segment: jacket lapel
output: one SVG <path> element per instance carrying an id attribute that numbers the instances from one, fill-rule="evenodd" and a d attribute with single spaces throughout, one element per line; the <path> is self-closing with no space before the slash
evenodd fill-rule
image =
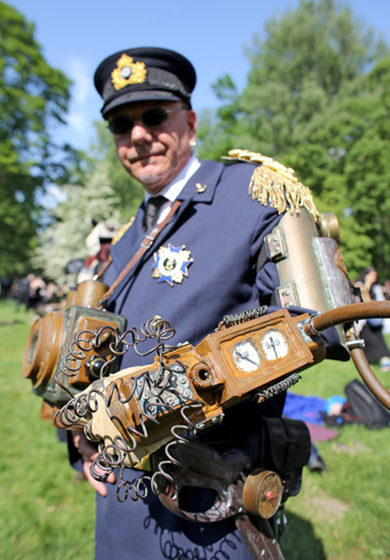
<path id="1" fill-rule="evenodd" d="M 133 256 L 139 247 L 145 235 L 143 228 L 143 223 L 145 210 L 144 201 L 139 208 L 132 224 L 125 232 L 118 242 L 113 245 L 110 252 L 113 263 L 118 273 L 124 268 Z"/>

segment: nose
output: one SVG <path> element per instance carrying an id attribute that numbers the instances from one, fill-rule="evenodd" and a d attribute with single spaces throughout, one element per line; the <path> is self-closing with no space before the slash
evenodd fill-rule
<path id="1" fill-rule="evenodd" d="M 150 131 L 147 127 L 142 121 L 137 119 L 134 123 L 133 127 L 130 134 L 131 140 L 134 144 L 139 143 L 150 142 L 152 139 L 152 135 Z"/>

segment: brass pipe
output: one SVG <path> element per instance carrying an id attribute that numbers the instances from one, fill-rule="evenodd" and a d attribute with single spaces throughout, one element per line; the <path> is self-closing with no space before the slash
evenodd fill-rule
<path id="1" fill-rule="evenodd" d="M 306 332 L 309 334 L 312 327 L 312 334 L 316 334 L 330 327 L 344 323 L 361 319 L 380 318 L 390 318 L 390 301 L 372 301 L 370 302 L 362 302 L 346 305 L 320 314 L 313 317 L 311 321 L 305 328 Z"/>
<path id="2" fill-rule="evenodd" d="M 313 336 L 330 327 L 344 323 L 362 319 L 379 318 L 386 318 L 390 317 L 390 301 L 370 301 L 351 304 L 323 313 L 314 317 L 305 325 L 305 330 L 309 335 Z M 366 385 L 386 408 L 390 409 L 390 391 L 383 386 L 374 373 L 362 349 L 358 348 L 353 348 L 350 352 L 355 366 Z"/>
<path id="3" fill-rule="evenodd" d="M 364 382 L 371 391 L 386 408 L 390 410 L 390 391 L 384 387 L 375 375 L 369 363 L 363 350 L 359 348 L 355 348 L 351 350 L 351 356 L 355 366 Z"/>

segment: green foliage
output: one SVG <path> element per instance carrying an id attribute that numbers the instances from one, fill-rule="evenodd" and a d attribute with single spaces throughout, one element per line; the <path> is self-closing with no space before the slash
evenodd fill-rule
<path id="1" fill-rule="evenodd" d="M 116 228 L 122 223 L 118 209 L 120 201 L 115 195 L 109 179 L 108 164 L 103 161 L 98 164 L 83 186 L 75 185 L 67 185 L 63 189 L 67 199 L 63 202 L 59 203 L 53 212 L 52 223 L 40 234 L 39 245 L 35 253 L 33 261 L 36 268 L 43 270 L 45 275 L 62 284 L 68 285 L 74 283 L 74 277 L 69 277 L 65 272 L 65 267 L 68 262 L 77 258 L 85 258 L 89 255 L 85 242 L 87 236 L 92 230 L 92 222 L 106 221 Z"/>
<path id="2" fill-rule="evenodd" d="M 3 226 L 0 241 L 0 274 L 19 273 L 26 270 L 31 249 L 35 243 L 35 233 L 39 217 L 39 203 L 37 195 L 43 191 L 48 181 L 57 181 L 64 177 L 66 167 L 74 158 L 74 154 L 69 145 L 61 148 L 54 143 L 48 131 L 54 132 L 64 121 L 69 95 L 68 90 L 70 83 L 62 73 L 48 65 L 41 53 L 40 45 L 34 40 L 34 26 L 25 20 L 21 14 L 4 2 L 0 2 L 0 220 Z"/>
<path id="3" fill-rule="evenodd" d="M 0 557 L 4 560 L 56 560 L 93 559 L 95 497 L 92 488 L 85 482 L 76 482 L 74 473 L 68 463 L 65 445 L 57 441 L 55 429 L 46 421 L 39 419 L 41 400 L 31 392 L 31 382 L 23 378 L 21 372 L 23 350 L 33 317 L 21 309 L 17 310 L 15 302 L 0 301 L 0 320 L 1 340 L 5 341 L 0 352 L 0 408 L 2 412 L 0 435 L 5 452 L 0 455 L 0 485 L 6 491 L 0 492 Z M 349 557 L 355 560 L 385 560 L 390 554 L 388 531 L 388 507 L 390 496 L 386 475 L 388 468 L 388 429 L 373 431 L 360 426 L 344 426 L 336 440 L 318 443 L 318 448 L 328 467 L 328 471 L 321 474 L 304 469 L 302 492 L 287 502 L 288 525 L 281 543 L 287 560 L 323 560 Z M 295 392 L 324 398 L 343 393 L 344 385 L 356 376 L 352 364 L 326 361 L 302 373 L 302 379 L 295 387 Z M 390 388 L 389 379 L 382 375 L 382 382 Z"/>
<path id="4" fill-rule="evenodd" d="M 85 241 L 92 228 L 92 221 L 98 222 L 105 221 L 116 227 L 128 222 L 135 213 L 144 195 L 144 190 L 141 184 L 131 178 L 119 163 L 112 136 L 103 122 L 95 122 L 96 139 L 89 152 L 83 154 L 81 167 L 73 169 L 73 176 L 79 180 L 78 184 L 64 185 L 60 190 L 66 200 L 56 206 L 48 217 L 49 224 L 41 232 L 38 238 L 38 246 L 35 251 L 32 261 L 35 267 L 54 280 L 68 286 L 74 283 L 74 278 L 65 274 L 65 267 L 68 262 L 76 258 L 86 258 L 88 253 Z"/>
<path id="5" fill-rule="evenodd" d="M 215 90 L 222 103 L 215 120 L 205 117 L 200 128 L 200 153 L 202 157 L 218 157 L 234 146 L 264 153 L 294 168 L 300 180 L 313 190 L 320 211 L 332 211 L 337 214 L 341 227 L 341 241 L 347 266 L 353 278 L 367 265 L 375 265 L 383 279 L 390 276 L 389 198 L 385 188 L 389 184 L 390 162 L 385 154 L 389 139 L 390 67 L 389 48 L 382 42 L 376 40 L 372 31 L 366 29 L 355 20 L 350 9 L 331 0 L 301 0 L 296 9 L 287 11 L 283 17 L 269 21 L 265 27 L 264 40 L 256 37 L 248 53 L 251 65 L 246 88 L 240 95 L 229 75 L 215 82 Z"/>

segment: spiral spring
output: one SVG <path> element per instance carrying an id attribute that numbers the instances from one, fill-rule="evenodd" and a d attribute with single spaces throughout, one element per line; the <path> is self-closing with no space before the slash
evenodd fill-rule
<path id="1" fill-rule="evenodd" d="M 174 467 L 178 467 L 182 464 L 173 456 L 173 448 L 178 445 L 184 445 L 190 443 L 192 433 L 194 432 L 195 426 L 187 416 L 188 411 L 195 408 L 201 407 L 202 403 L 193 402 L 186 405 L 180 409 L 180 413 L 184 420 L 185 424 L 178 424 L 171 427 L 170 431 L 174 439 L 166 444 L 163 451 L 165 458 L 158 463 L 157 469 L 152 476 L 144 475 L 130 481 L 125 479 L 124 474 L 124 466 L 122 465 L 120 470 L 119 477 L 120 481 L 116 493 L 116 497 L 118 501 L 123 502 L 129 498 L 133 501 L 140 499 L 145 499 L 148 495 L 149 488 L 157 495 L 160 491 L 160 486 L 157 480 L 160 476 L 167 485 L 174 484 L 175 480 L 171 473 Z"/>
<path id="2" fill-rule="evenodd" d="M 124 381 L 120 379 L 110 382 L 104 391 L 101 379 L 94 382 L 88 392 L 75 396 L 63 386 L 57 376 L 55 381 L 73 397 L 54 416 L 55 426 L 69 428 L 86 424 L 97 410 L 99 406 L 104 406 L 108 411 L 114 398 L 122 404 L 126 404 L 133 398 L 143 405 L 143 410 L 140 416 L 140 424 L 137 428 L 129 424 L 125 426 L 120 418 L 110 413 L 110 419 L 121 435 L 113 437 L 106 436 L 99 446 L 99 452 L 91 468 L 91 474 L 96 480 L 105 481 L 115 468 L 120 467 L 120 481 L 117 491 L 117 500 L 124 501 L 128 498 L 134 500 L 147 497 L 149 485 L 154 493 L 158 492 L 158 479 L 162 477 L 166 483 L 171 484 L 174 480 L 170 473 L 171 469 L 180 464 L 172 452 L 174 446 L 188 443 L 190 434 L 195 428 L 188 415 L 191 410 L 203 406 L 198 402 L 189 402 L 179 409 L 184 422 L 171 427 L 170 432 L 173 439 L 164 446 L 165 457 L 158 465 L 156 470 L 152 476 L 145 475 L 132 481 L 125 480 L 124 463 L 128 455 L 135 450 L 140 441 L 149 437 L 147 423 L 161 424 L 156 415 L 174 410 L 167 401 L 169 396 L 177 398 L 181 396 L 176 387 L 178 375 L 185 374 L 185 367 L 178 362 L 169 366 L 164 364 L 163 355 L 167 348 L 165 341 L 171 338 L 175 333 L 168 322 L 158 317 L 154 317 L 141 326 L 140 330 L 132 327 L 120 335 L 112 327 L 106 326 L 96 332 L 90 331 L 79 332 L 71 344 L 69 353 L 64 358 L 60 372 L 69 377 L 76 376 L 88 352 L 94 347 L 99 347 L 109 330 L 109 336 L 113 338 L 108 347 L 115 357 L 105 363 L 105 369 L 117 355 L 123 355 L 131 347 L 140 357 L 156 352 L 160 366 L 153 376 L 147 372 L 130 382 L 130 393 L 124 398 L 122 390 Z M 152 339 L 156 341 L 153 347 L 143 353 L 140 348 L 141 344 Z M 95 438 L 86 427 L 85 432 L 91 441 Z M 101 378 L 104 372 L 102 367 Z"/>
<path id="3" fill-rule="evenodd" d="M 111 472 L 117 467 L 121 467 L 120 476 L 120 482 L 117 492 L 118 501 L 124 501 L 129 497 L 133 500 L 147 497 L 147 481 L 149 481 L 153 492 L 157 492 L 158 485 L 156 481 L 158 477 L 162 477 L 169 483 L 174 482 L 168 471 L 171 467 L 179 464 L 172 454 L 172 445 L 188 443 L 188 439 L 184 434 L 189 432 L 195 428 L 187 415 L 189 410 L 200 407 L 201 403 L 193 402 L 187 404 L 180 409 L 180 414 L 184 420 L 184 424 L 178 424 L 171 427 L 170 431 L 173 438 L 164 448 L 167 459 L 160 462 L 152 477 L 143 476 L 142 480 L 128 481 L 123 478 L 123 464 L 128 454 L 135 450 L 140 439 L 146 439 L 149 435 L 146 420 L 160 425 L 159 420 L 150 413 L 144 411 L 140 416 L 140 427 L 137 429 L 129 424 L 125 426 L 118 417 L 110 414 L 110 419 L 119 431 L 126 434 L 126 441 L 122 436 L 118 435 L 113 438 L 106 436 L 97 456 L 91 468 L 91 474 L 96 480 L 105 481 Z M 95 386 L 87 393 L 81 394 L 71 400 L 55 414 L 54 421 L 55 425 L 69 428 L 76 425 L 81 419 L 88 421 L 101 404 L 108 410 L 114 398 L 118 399 L 120 403 L 125 404 L 131 400 L 139 389 L 135 379 L 131 380 L 131 390 L 129 396 L 125 398 L 121 396 L 121 387 L 124 381 L 120 379 L 110 383 L 106 390 L 106 394 Z M 169 374 L 164 386 L 167 387 L 174 374 L 170 367 L 164 367 Z M 159 412 L 163 404 L 161 400 L 156 403 L 150 403 L 150 407 L 158 405 Z M 165 403 L 163 411 L 167 412 L 173 409 Z M 138 398 L 142 400 L 142 393 L 147 385 L 144 383 Z M 93 435 L 88 433 L 88 428 L 85 433 L 93 440 Z M 161 387 L 158 387 L 158 394 L 161 395 Z"/>
<path id="4" fill-rule="evenodd" d="M 157 480 L 160 476 L 169 483 L 173 483 L 174 479 L 167 471 L 167 467 L 180 466 L 180 461 L 177 460 L 172 453 L 172 449 L 178 445 L 189 444 L 191 437 L 195 430 L 195 426 L 188 417 L 186 413 L 197 408 L 202 407 L 202 403 L 192 402 L 180 409 L 180 413 L 185 422 L 185 425 L 179 424 L 172 427 L 170 431 L 174 439 L 164 447 L 164 452 L 167 458 L 159 462 L 157 469 L 151 478 L 151 487 L 154 493 L 158 493 L 158 485 Z M 176 433 L 179 429 L 182 433 Z"/>
<path id="5" fill-rule="evenodd" d="M 99 406 L 98 397 L 102 399 L 106 407 L 109 407 L 115 394 L 119 401 L 124 404 L 132 398 L 133 392 L 126 398 L 121 397 L 120 389 L 116 381 L 110 383 L 107 388 L 108 393 L 108 397 L 97 387 L 95 381 L 93 388 L 86 393 L 82 393 L 70 400 L 59 410 L 54 414 L 54 424 L 58 427 L 70 428 L 76 424 L 81 420 L 89 420 L 94 412 L 96 412 Z M 121 386 L 123 380 L 119 380 Z"/>
<path id="6" fill-rule="evenodd" d="M 301 378 L 300 374 L 294 373 L 289 376 L 275 384 L 271 386 L 256 393 L 256 395 L 258 398 L 258 402 L 261 403 L 273 397 L 282 392 L 288 390 L 292 386 L 296 384 Z"/>
<path id="7" fill-rule="evenodd" d="M 170 323 L 157 315 L 144 323 L 139 331 L 135 326 L 130 328 L 121 335 L 117 335 L 115 342 L 110 344 L 110 349 L 118 355 L 122 355 L 126 353 L 131 347 L 139 357 L 143 357 L 156 352 L 160 359 L 164 351 L 168 348 L 164 341 L 168 340 L 174 336 L 176 332 L 170 325 Z M 141 352 L 139 345 L 150 339 L 156 339 L 156 343 L 154 347 L 149 349 L 145 352 Z M 126 339 L 129 335 L 130 340 Z M 123 346 L 122 350 L 119 349 Z"/>
<path id="8" fill-rule="evenodd" d="M 91 413 L 96 412 L 98 404 L 97 396 L 101 397 L 108 407 L 115 392 L 121 403 L 128 402 L 132 397 L 136 389 L 135 384 L 129 398 L 122 400 L 118 386 L 114 382 L 110 388 L 111 392 L 107 401 L 104 394 L 98 389 L 94 387 L 89 393 L 76 396 L 65 386 L 61 382 L 59 378 L 60 373 L 69 378 L 77 376 L 82 364 L 88 353 L 94 347 L 99 348 L 105 339 L 110 338 L 109 348 L 113 355 L 111 359 L 106 361 L 100 371 L 100 378 L 102 378 L 110 365 L 119 355 L 124 355 L 131 346 L 138 356 L 145 356 L 156 351 L 159 358 L 160 367 L 163 367 L 162 360 L 163 353 L 166 348 L 164 341 L 170 339 L 175 333 L 168 322 L 157 316 L 144 323 L 139 330 L 133 327 L 119 335 L 116 329 L 110 326 L 103 327 L 96 332 L 89 330 L 78 332 L 70 345 L 70 349 L 64 358 L 59 369 L 54 376 L 55 382 L 70 395 L 71 399 L 54 417 L 54 423 L 59 422 L 69 428 L 83 418 L 90 417 Z M 139 350 L 139 345 L 150 339 L 157 339 L 154 347 L 143 353 Z M 130 340 L 126 339 L 130 335 Z"/>
<path id="9" fill-rule="evenodd" d="M 96 344 L 97 333 L 89 330 L 85 330 L 77 333 L 70 344 L 69 352 L 65 356 L 62 361 L 60 367 L 56 372 L 54 376 L 55 383 L 73 398 L 75 395 L 60 381 L 59 377 L 61 374 L 68 378 L 76 377 L 88 353 Z M 89 334 L 91 338 L 87 338 Z"/>
<path id="10" fill-rule="evenodd" d="M 105 376 L 109 369 L 110 364 L 119 356 L 124 355 L 131 347 L 138 356 L 144 357 L 154 352 L 159 356 L 160 364 L 162 355 L 166 347 L 165 341 L 173 337 L 175 332 L 168 322 L 157 316 L 155 316 L 143 324 L 139 331 L 136 327 L 132 327 L 121 334 L 114 328 L 107 325 L 96 331 L 88 330 L 84 330 L 77 333 L 71 343 L 69 351 L 62 360 L 60 367 L 56 372 L 54 377 L 55 383 L 73 398 L 76 396 L 70 389 L 61 382 L 60 376 L 61 374 L 67 378 L 75 378 L 78 374 L 88 354 L 92 349 L 101 347 L 105 340 L 110 339 L 109 348 L 112 354 L 112 358 L 105 361 L 100 370 L 99 375 L 100 379 Z M 139 346 L 146 341 L 152 339 L 156 339 L 156 343 L 154 347 L 144 352 L 140 351 Z"/>
<path id="11" fill-rule="evenodd" d="M 268 307 L 264 305 L 265 306 L 258 306 L 248 310 L 238 313 L 225 315 L 222 320 L 219 324 L 219 327 L 228 327 L 246 322 L 247 321 L 258 318 L 264 315 L 268 312 Z"/>

